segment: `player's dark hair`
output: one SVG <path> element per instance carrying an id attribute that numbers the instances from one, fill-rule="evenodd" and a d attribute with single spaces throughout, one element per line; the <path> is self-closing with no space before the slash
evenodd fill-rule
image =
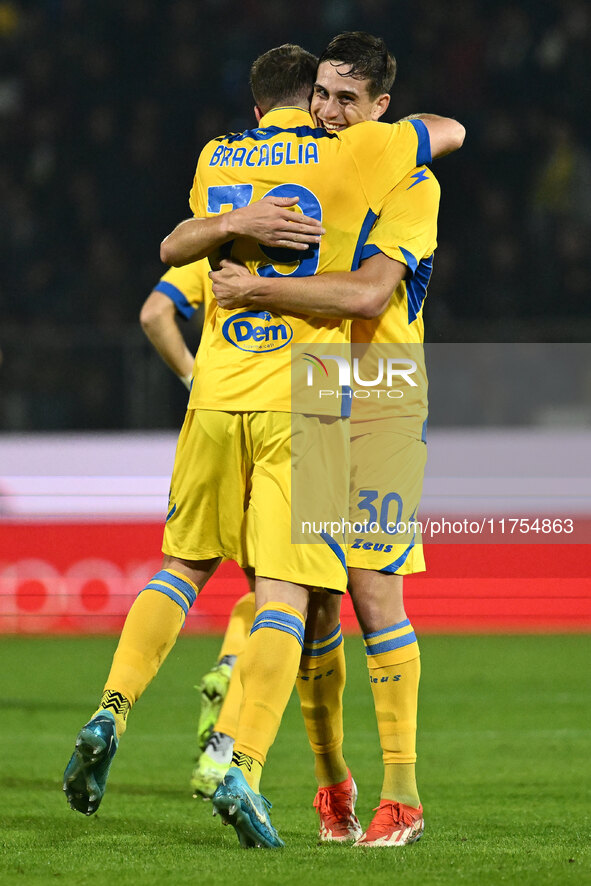
<path id="1" fill-rule="evenodd" d="M 361 31 L 342 32 L 332 39 L 320 56 L 319 63 L 327 61 L 331 63 L 340 62 L 350 66 L 347 70 L 340 72 L 344 76 L 349 76 L 356 79 L 368 81 L 368 93 L 371 100 L 390 91 L 395 79 L 397 66 L 395 58 L 389 52 L 383 39 Z"/>
<path id="2" fill-rule="evenodd" d="M 250 75 L 250 84 L 255 103 L 264 112 L 279 105 L 288 105 L 305 106 L 310 100 L 317 72 L 318 59 L 298 45 L 285 44 L 268 51 L 256 59 L 251 68 Z"/>

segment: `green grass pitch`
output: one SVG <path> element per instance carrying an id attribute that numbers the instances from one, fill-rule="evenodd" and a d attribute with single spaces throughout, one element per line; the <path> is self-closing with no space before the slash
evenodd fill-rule
<path id="1" fill-rule="evenodd" d="M 423 840 L 405 849 L 362 850 L 340 845 L 317 846 L 312 761 L 294 693 L 264 774 L 263 791 L 274 802 L 273 821 L 287 845 L 283 851 L 240 850 L 234 832 L 211 817 L 211 805 L 191 798 L 187 783 L 193 759 L 197 695 L 192 686 L 216 658 L 219 639 L 182 636 L 157 678 L 133 712 L 112 769 L 107 794 L 98 813 L 89 819 L 67 808 L 60 781 L 77 732 L 95 707 L 115 644 L 114 638 L 3 638 L 0 642 L 0 883 L 117 884 L 233 884 L 344 884 L 500 884 L 591 883 L 590 826 L 591 718 L 590 641 L 586 635 L 565 636 L 426 636 L 421 639 L 422 665 L 418 775 L 427 822 Z M 345 700 L 346 755 L 360 789 L 357 811 L 363 825 L 368 823 L 380 792 L 380 757 L 362 646 L 357 637 L 345 639 L 349 674 Z"/>

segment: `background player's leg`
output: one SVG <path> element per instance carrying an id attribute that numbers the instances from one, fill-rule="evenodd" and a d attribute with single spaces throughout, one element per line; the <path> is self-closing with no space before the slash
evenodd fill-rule
<path id="1" fill-rule="evenodd" d="M 200 751 L 204 750 L 216 726 L 216 722 L 227 694 L 236 662 L 243 650 L 254 618 L 255 607 L 254 592 L 254 577 L 251 570 L 245 569 L 252 590 L 245 594 L 234 604 L 226 630 L 218 659 L 214 667 L 203 676 L 197 687 L 200 693 L 200 712 L 198 726 L 198 743 Z"/>
<path id="2" fill-rule="evenodd" d="M 200 796 L 205 799 L 210 799 L 226 773 L 231 763 L 234 744 L 243 692 L 241 678 L 241 668 L 242 656 L 239 656 L 231 676 L 227 694 L 212 733 L 204 750 L 201 754 L 193 771 L 190 784 L 193 789 L 195 797 Z"/>
<path id="3" fill-rule="evenodd" d="M 234 740 L 236 735 L 239 713 L 243 695 L 241 677 L 242 652 L 253 621 L 255 608 L 254 593 L 249 593 L 240 599 L 234 607 L 233 616 L 239 606 L 241 621 L 244 627 L 245 633 L 240 653 L 232 670 L 227 689 L 227 693 L 220 710 L 212 732 L 203 751 L 200 756 L 191 776 L 191 786 L 195 793 L 205 799 L 210 799 L 226 772 L 231 762 Z M 237 644 L 230 648 L 238 649 Z"/>
<path id="4" fill-rule="evenodd" d="M 235 658 L 241 654 L 245 646 L 254 618 L 255 607 L 254 586 L 254 574 L 251 568 L 247 567 L 243 571 L 248 580 L 249 591 L 239 598 L 234 605 L 230 617 L 224 636 L 219 658 L 231 656 Z"/>

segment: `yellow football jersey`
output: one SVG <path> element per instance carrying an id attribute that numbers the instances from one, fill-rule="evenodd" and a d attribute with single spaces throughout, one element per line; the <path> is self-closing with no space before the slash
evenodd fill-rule
<path id="1" fill-rule="evenodd" d="M 154 290 L 161 292 L 169 297 L 175 305 L 177 312 L 187 320 L 191 317 L 199 305 L 205 302 L 206 306 L 213 298 L 211 283 L 208 274 L 211 269 L 207 258 L 178 268 L 171 268 L 163 275 L 158 283 L 154 286 Z"/>
<path id="2" fill-rule="evenodd" d="M 233 242 L 230 254 L 260 276 L 309 276 L 317 273 L 357 269 L 368 235 L 390 190 L 414 167 L 430 160 L 430 145 L 427 129 L 419 120 L 390 125 L 374 122 L 362 123 L 336 134 L 313 128 L 311 115 L 298 108 L 280 108 L 267 113 L 257 129 L 212 140 L 201 153 L 190 198 L 191 210 L 200 218 L 243 206 L 267 196 L 299 198 L 298 208 L 307 215 L 321 220 L 326 232 L 320 244 L 302 252 L 267 248 L 245 238 Z M 225 310 L 215 307 L 205 322 L 189 408 L 259 411 L 292 411 L 291 347 L 295 345 L 342 345 L 350 342 L 350 321 L 278 314 L 266 311 Z M 319 414 L 340 414 L 340 405 L 325 403 L 313 409 Z M 306 411 L 300 402 L 297 411 Z"/>
<path id="3" fill-rule="evenodd" d="M 387 308 L 377 319 L 355 320 L 352 325 L 353 356 L 359 360 L 359 378 L 376 379 L 382 367 L 386 384 L 386 367 L 400 368 L 401 374 L 391 376 L 388 391 L 383 386 L 354 391 L 351 415 L 352 420 L 397 419 L 399 432 L 423 437 L 428 410 L 427 393 L 428 388 L 423 345 L 424 338 L 423 305 L 433 265 L 433 256 L 437 243 L 437 218 L 440 196 L 440 187 L 433 173 L 424 166 L 406 176 L 391 192 L 362 252 L 363 259 L 379 251 L 407 265 L 407 275 L 394 292 Z M 405 376 L 405 369 L 413 370 Z"/>
<path id="4" fill-rule="evenodd" d="M 390 193 L 362 251 L 362 260 L 379 251 L 408 266 L 407 275 L 393 294 L 388 307 L 379 318 L 367 320 L 354 320 L 351 340 L 359 342 L 424 342 L 423 305 L 433 265 L 433 254 L 437 245 L 437 219 L 440 196 L 440 186 L 430 169 L 423 167 L 408 174 Z"/>

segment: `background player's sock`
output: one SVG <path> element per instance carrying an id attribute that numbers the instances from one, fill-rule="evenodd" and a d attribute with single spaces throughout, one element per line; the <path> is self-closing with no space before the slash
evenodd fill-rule
<path id="1" fill-rule="evenodd" d="M 242 655 L 237 660 L 232 672 L 227 693 L 214 727 L 215 732 L 222 733 L 229 736 L 235 736 L 237 731 L 238 721 L 243 694 L 241 675 Z"/>
<path id="2" fill-rule="evenodd" d="M 232 763 L 240 768 L 249 785 L 258 793 L 261 774 L 268 750 L 275 738 L 283 713 L 293 689 L 303 646 L 304 621 L 300 612 L 286 603 L 273 602 L 264 605 L 257 613 L 241 661 L 241 673 L 244 694 L 238 727 Z"/>
<path id="3" fill-rule="evenodd" d="M 247 592 L 234 604 L 225 633 L 220 654 L 220 660 L 226 656 L 237 656 L 241 654 L 245 646 L 255 615 L 255 597 L 253 592 Z"/>
<path id="4" fill-rule="evenodd" d="M 114 713 L 118 737 L 124 731 L 128 712 L 152 680 L 174 644 L 190 607 L 196 599 L 198 589 L 195 584 L 179 572 L 169 569 L 158 572 L 140 593 L 129 610 L 112 663 L 111 669 L 105 685 L 99 710 L 108 709 Z"/>
<path id="5" fill-rule="evenodd" d="M 415 807 L 420 803 L 415 776 L 416 748 L 416 727 L 420 662 L 418 643 L 410 622 L 406 619 L 386 630 L 364 636 L 368 658 L 369 675 L 374 701 L 384 765 L 384 777 L 381 798 L 393 800 Z"/>
<path id="6" fill-rule="evenodd" d="M 234 739 L 230 736 L 219 732 L 214 732 L 209 739 L 204 751 L 210 758 L 221 765 L 225 764 L 230 765 L 232 759 L 232 755 L 234 743 Z"/>
<path id="7" fill-rule="evenodd" d="M 346 677 L 345 655 L 340 623 L 332 633 L 321 639 L 305 641 L 296 683 L 308 738 L 315 757 L 315 774 L 319 788 L 345 781 L 348 775 L 347 766 L 342 752 L 343 736 L 342 700 Z"/>

